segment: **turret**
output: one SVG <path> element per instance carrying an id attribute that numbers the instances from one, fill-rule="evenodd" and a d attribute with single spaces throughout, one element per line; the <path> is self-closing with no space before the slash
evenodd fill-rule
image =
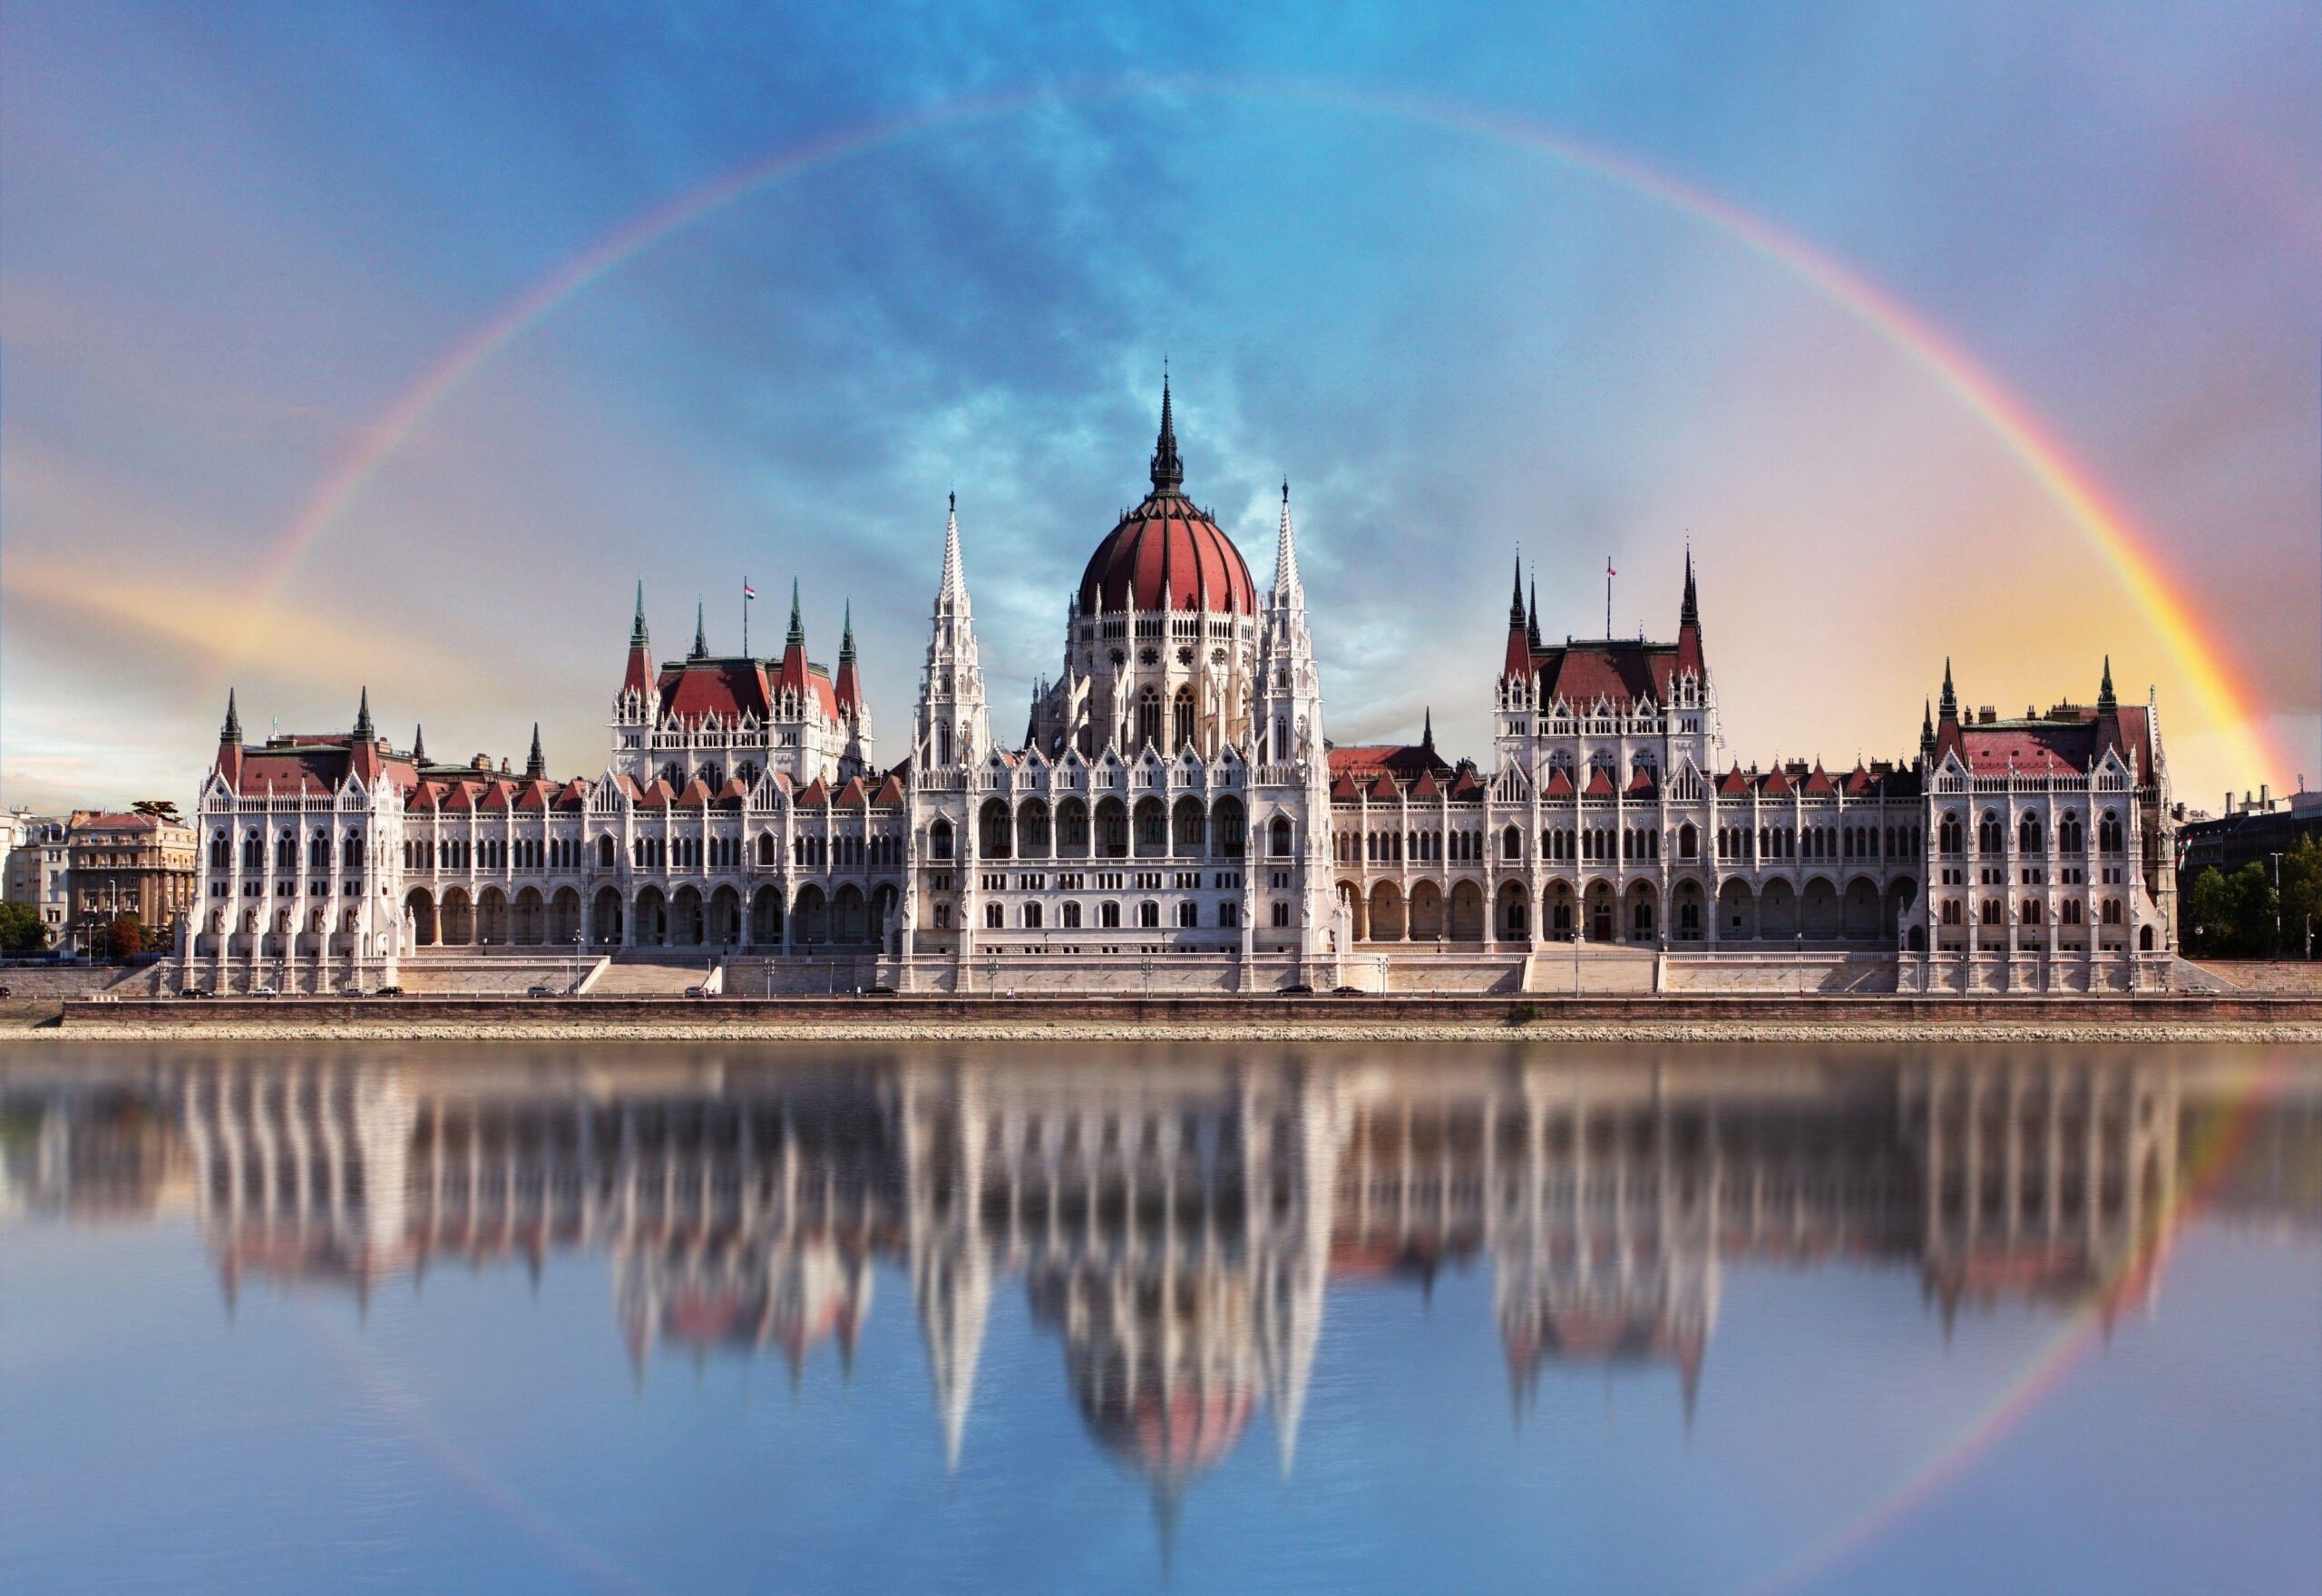
<path id="1" fill-rule="evenodd" d="M 230 784 L 238 785 L 243 754 L 243 740 L 234 690 L 229 688 L 229 702 L 220 733 L 217 768 Z"/>
<path id="2" fill-rule="evenodd" d="M 1519 557 L 1515 567 L 1508 634 L 1503 666 L 1502 681 L 1527 681 L 1533 674 L 1533 658 L 1530 644 L 1530 628 L 1525 599 L 1521 562 Z"/>
<path id="3" fill-rule="evenodd" d="M 640 580 L 638 584 L 634 616 L 622 690 L 624 695 L 634 694 L 642 701 L 650 701 L 654 689 L 654 672 Z"/>
<path id="4" fill-rule="evenodd" d="M 545 763 L 541 739 L 540 726 L 537 720 L 533 725 L 530 749 L 525 772 L 527 778 L 537 781 L 545 778 Z"/>
<path id="5" fill-rule="evenodd" d="M 351 735 L 350 774 L 368 786 L 376 781 L 382 767 L 382 752 L 369 707 L 366 685 L 361 691 L 357 715 Z"/>
<path id="6" fill-rule="evenodd" d="M 2099 716 L 2118 715 L 2118 704 L 2110 667 L 2109 654 L 2104 658 L 2103 669 L 2096 707 Z"/>
<path id="7" fill-rule="evenodd" d="M 863 712 L 854 637 L 852 632 L 851 598 L 845 605 L 841 647 L 834 685 L 835 700 L 841 716 L 851 722 L 859 721 Z"/>
<path id="8" fill-rule="evenodd" d="M 975 760 L 990 744 L 988 715 L 968 592 L 965 585 L 953 493 L 948 503 L 944 550 L 916 717 L 916 758 L 923 767 L 943 768 Z"/>
<path id="9" fill-rule="evenodd" d="M 1684 578 L 1682 599 L 1676 670 L 1680 676 L 1689 673 L 1704 679 L 1707 676 L 1700 620 L 1695 577 L 1689 548 L 1685 559 Z"/>
<path id="10" fill-rule="evenodd" d="M 807 657 L 798 583 L 794 577 L 792 600 L 784 651 L 780 659 L 776 686 L 777 692 L 795 693 L 803 697 L 809 693 Z"/>

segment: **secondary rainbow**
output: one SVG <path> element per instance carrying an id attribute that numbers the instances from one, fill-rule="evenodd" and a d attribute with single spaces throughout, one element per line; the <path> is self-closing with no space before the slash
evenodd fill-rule
<path id="1" fill-rule="evenodd" d="M 2097 550 L 2174 657 L 2207 715 L 2244 769 L 2273 774 L 2278 764 L 2246 687 L 2152 546 L 2152 540 L 2024 404 L 1979 363 L 1898 297 L 1808 240 L 1738 205 L 1622 153 L 1535 122 L 1449 102 L 1374 90 L 1294 81 L 1154 78 L 1048 85 L 962 98 L 818 136 L 746 164 L 666 201 L 604 236 L 541 277 L 461 340 L 369 425 L 278 535 L 259 569 L 253 614 L 277 596 L 291 572 L 427 417 L 498 353 L 552 311 L 640 252 L 728 204 L 782 181 L 941 129 L 1001 118 L 1035 107 L 1127 99 L 1220 99 L 1264 105 L 1302 106 L 1401 121 L 1527 150 L 1693 218 L 1808 285 L 1937 382 L 2013 453 Z M 229 629 L 220 651 L 221 664 L 239 657 L 242 639 Z"/>

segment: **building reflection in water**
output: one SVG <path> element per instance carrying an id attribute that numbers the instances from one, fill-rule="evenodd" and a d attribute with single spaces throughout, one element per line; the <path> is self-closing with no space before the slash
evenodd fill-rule
<path id="1" fill-rule="evenodd" d="M 1134 1066 L 858 1060 L 825 1068 L 454 1069 L 251 1061 L 155 1067 L 132 1085 L 80 1070 L 49 1091 L 11 1079 L 5 1190 L 12 1207 L 81 1219 L 147 1212 L 190 1199 L 230 1300 L 246 1279 L 371 1287 L 450 1258 L 470 1268 L 590 1249 L 610 1256 L 614 1307 L 640 1381 L 658 1348 L 803 1359 L 827 1342 L 851 1365 L 883 1260 L 908 1274 L 950 1467 L 962 1457 L 994 1290 L 1012 1277 L 1062 1348 L 1066 1383 L 1094 1438 L 1151 1483 L 1166 1530 L 1189 1482 L 1233 1451 L 1263 1406 L 1290 1472 L 1332 1280 L 1431 1279 L 1445 1265 L 1483 1264 L 1519 1412 L 1546 1365 L 1634 1365 L 1671 1370 L 1691 1417 L 1718 1317 L 1727 1260 L 1916 1266 L 1940 1322 L 2009 1301 L 2110 1315 L 2153 1303 L 2192 1123 L 2229 1101 L 2166 1056 L 2008 1055 L 1995 1049 L 1914 1063 L 1671 1055 L 1657 1062 L 1230 1063 L 1195 1053 Z M 2311 1223 L 2322 1124 L 2311 1093 L 2267 1108 L 2219 1190 L 2229 1214 Z"/>

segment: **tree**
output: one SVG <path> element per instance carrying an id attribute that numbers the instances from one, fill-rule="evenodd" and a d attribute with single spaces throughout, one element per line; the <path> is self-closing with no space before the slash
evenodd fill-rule
<path id="1" fill-rule="evenodd" d="M 132 958 L 143 951 L 145 945 L 144 929 L 136 914 L 121 915 L 99 928 L 93 940 L 93 950 L 100 958 L 121 959 Z"/>
<path id="2" fill-rule="evenodd" d="M 2322 939 L 2322 836 L 2307 834 L 2280 860 L 2280 903 L 2283 953 L 2300 958 L 2308 957 L 2309 926 L 2316 938 Z"/>
<path id="3" fill-rule="evenodd" d="M 2203 868 L 2185 890 L 2183 915 L 2187 951 L 2198 956 L 2215 957 L 2230 955 L 2233 944 L 2233 896 L 2222 873 L 2214 866 Z"/>
<path id="4" fill-rule="evenodd" d="M 14 901 L 0 902 L 0 954 L 30 954 L 43 951 L 48 944 L 48 932 L 34 905 Z"/>
<path id="5" fill-rule="evenodd" d="M 2262 959 L 2273 956 L 2277 935 L 2278 902 L 2268 863 L 2253 860 L 2227 880 L 2234 957 Z"/>

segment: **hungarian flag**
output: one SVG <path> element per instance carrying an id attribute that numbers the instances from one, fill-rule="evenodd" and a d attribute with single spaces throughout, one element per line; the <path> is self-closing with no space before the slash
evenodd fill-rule
<path id="1" fill-rule="evenodd" d="M 754 599 L 756 596 L 755 589 L 746 579 L 743 585 L 743 593 L 746 599 Z"/>
<path id="2" fill-rule="evenodd" d="M 1608 578 L 1615 576 L 1616 572 L 1614 568 L 1613 563 L 1608 556 L 1606 573 Z"/>

